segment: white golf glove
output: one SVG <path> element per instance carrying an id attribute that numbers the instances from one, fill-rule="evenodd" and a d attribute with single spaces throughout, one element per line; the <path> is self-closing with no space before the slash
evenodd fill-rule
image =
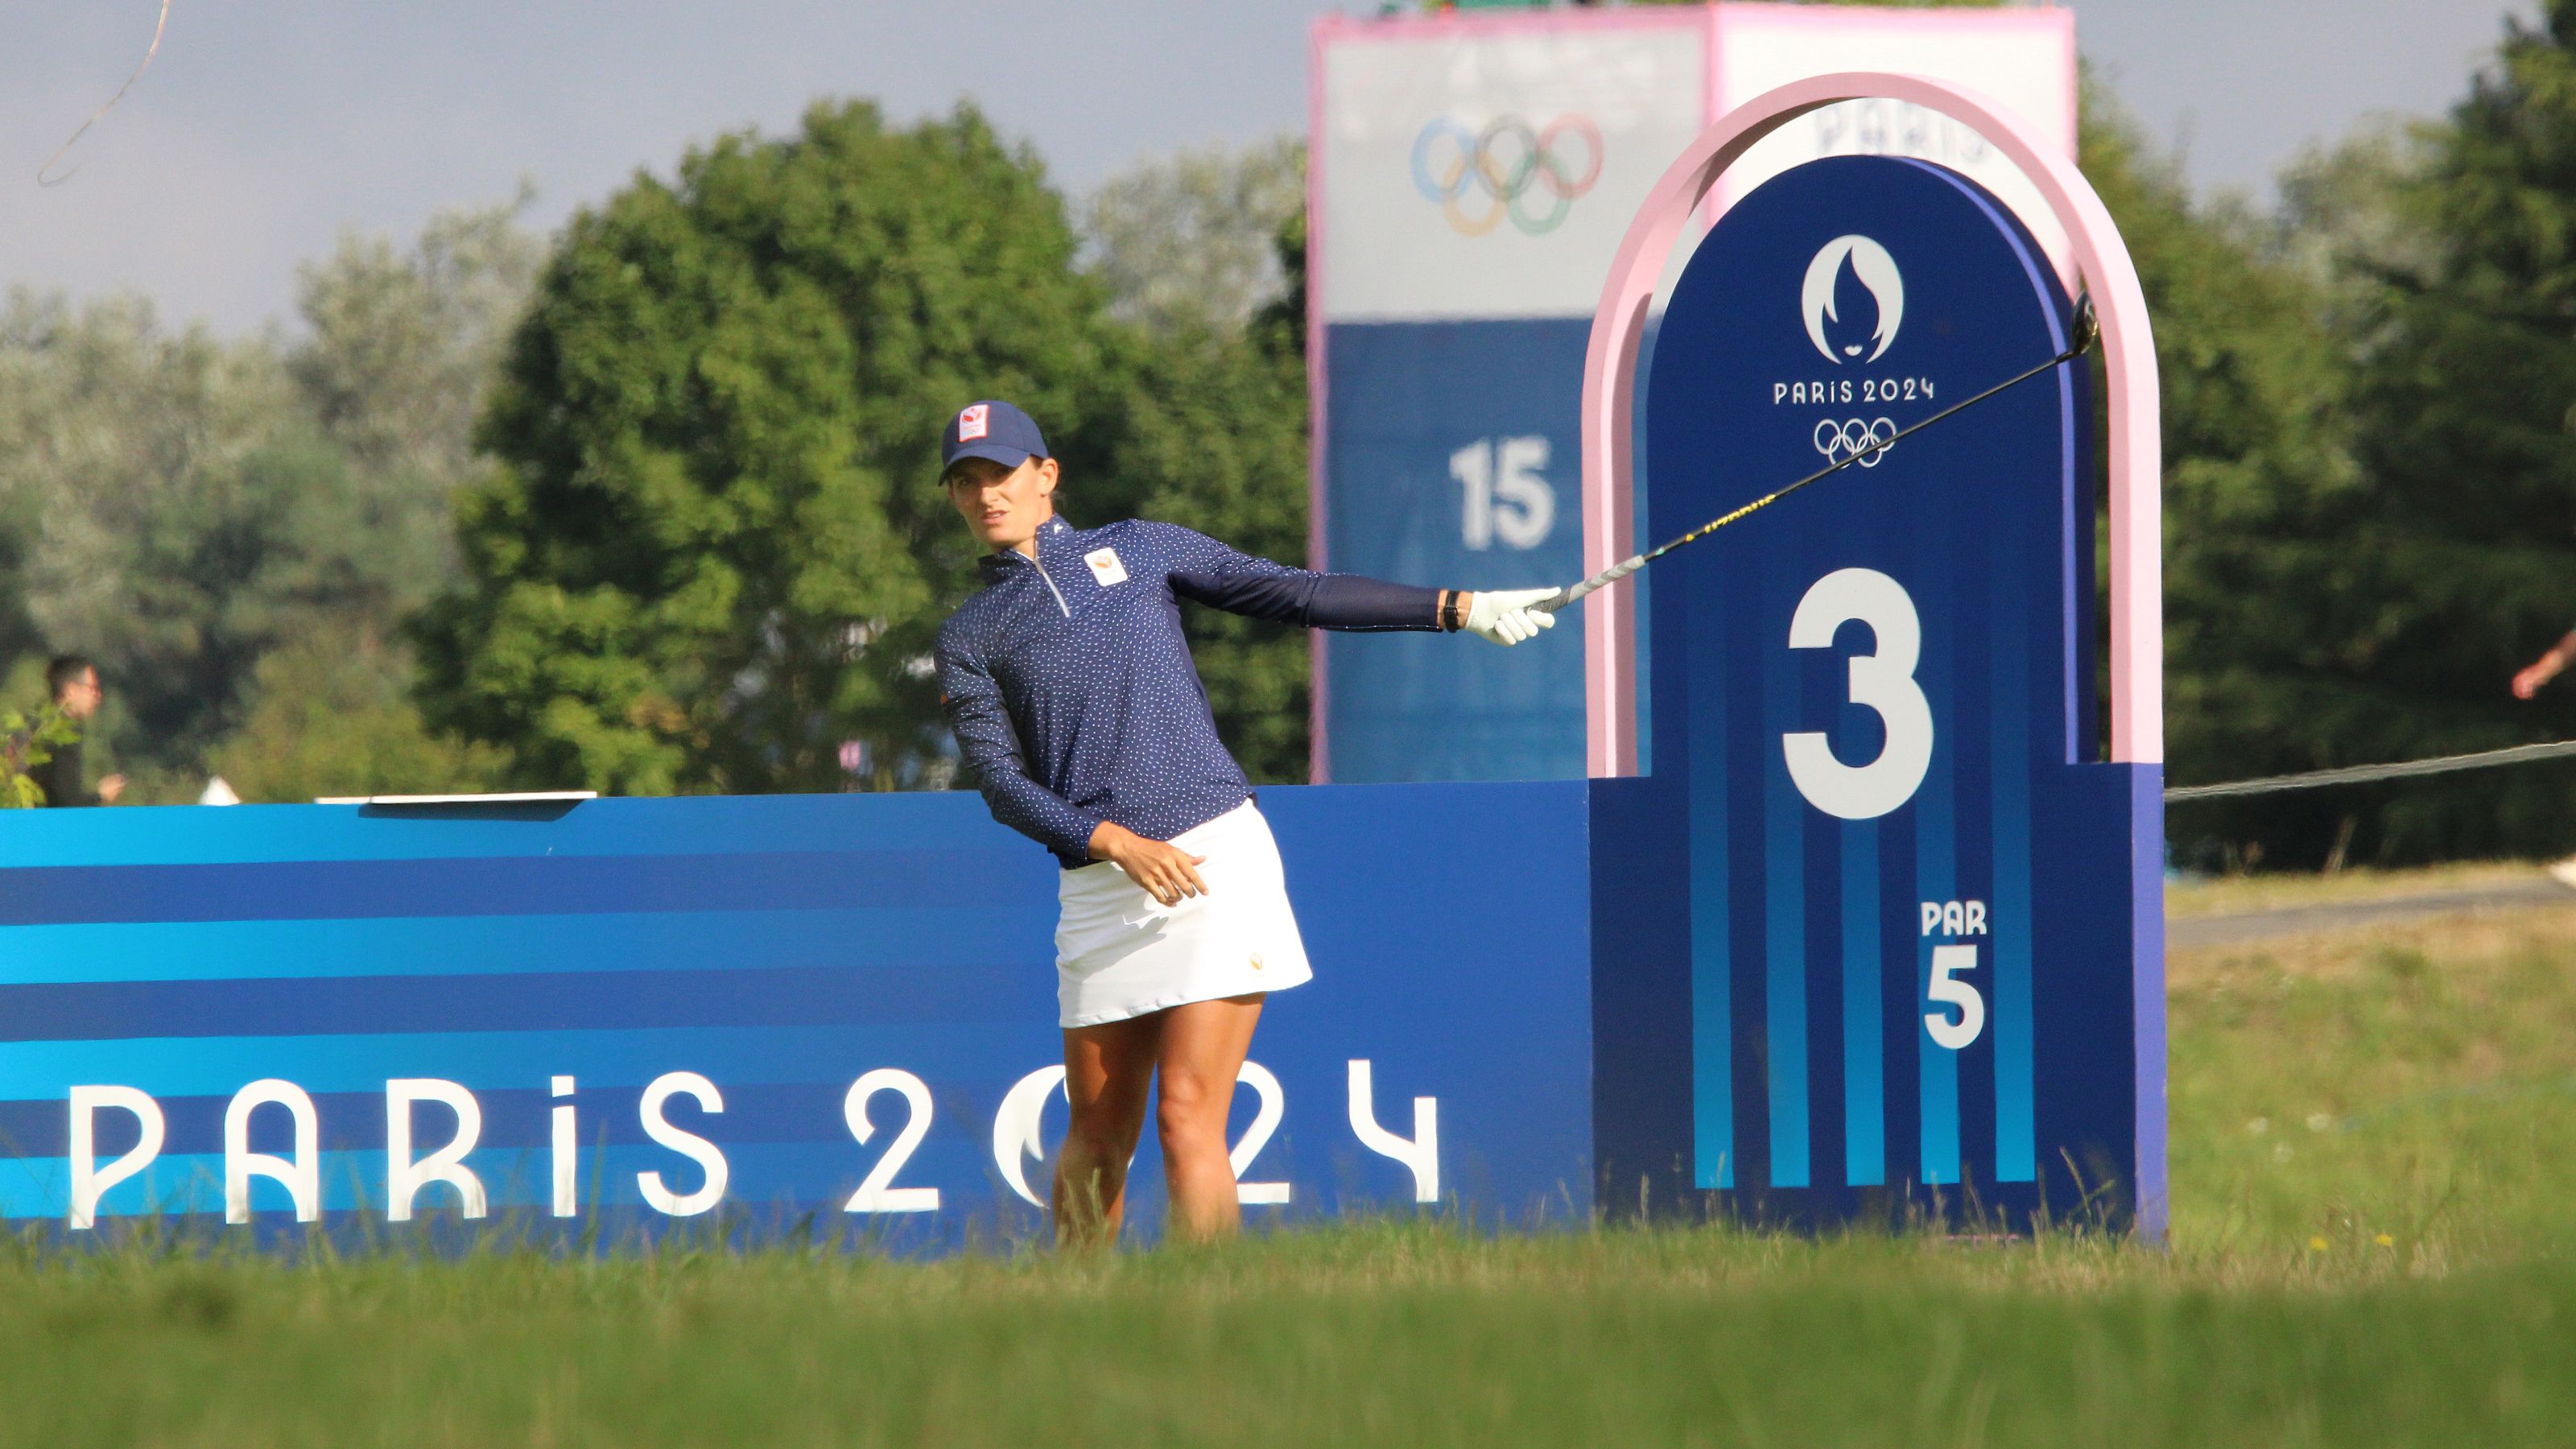
<path id="1" fill-rule="evenodd" d="M 1530 607 L 1559 593 L 1554 587 L 1522 590 L 1476 591 L 1464 628 L 1503 647 L 1520 643 L 1555 625 L 1554 615 Z"/>

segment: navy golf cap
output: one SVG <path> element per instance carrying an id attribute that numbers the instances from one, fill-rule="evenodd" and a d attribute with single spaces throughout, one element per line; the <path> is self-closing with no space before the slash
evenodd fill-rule
<path id="1" fill-rule="evenodd" d="M 941 475 L 943 479 L 959 459 L 983 458 L 1013 469 L 1033 457 L 1042 459 L 1051 455 L 1035 422 L 1024 411 L 1005 401 L 985 400 L 972 403 L 954 415 L 943 433 Z"/>

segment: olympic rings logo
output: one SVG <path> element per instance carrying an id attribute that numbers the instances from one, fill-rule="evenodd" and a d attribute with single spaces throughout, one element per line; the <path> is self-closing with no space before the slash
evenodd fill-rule
<path id="1" fill-rule="evenodd" d="M 1521 233 L 1536 236 L 1552 231 L 1564 221 L 1574 201 L 1593 188 L 1605 159 L 1601 132 L 1590 119 L 1575 115 L 1560 116 L 1540 130 L 1519 117 L 1506 115 L 1475 131 L 1450 118 L 1433 119 L 1420 130 L 1411 152 L 1412 179 L 1423 198 L 1438 205 L 1453 230 L 1469 238 L 1494 232 L 1507 218 Z"/>
<path id="2" fill-rule="evenodd" d="M 1875 467 L 1891 449 L 1896 427 L 1890 418 L 1881 417 L 1870 421 L 1855 419 L 1839 422 L 1829 419 L 1819 421 L 1814 431 L 1812 442 L 1829 463 L 1838 463 L 1857 454 L 1861 468 Z"/>

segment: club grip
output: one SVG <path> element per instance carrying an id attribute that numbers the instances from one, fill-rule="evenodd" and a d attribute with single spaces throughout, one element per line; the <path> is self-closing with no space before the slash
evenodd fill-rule
<path id="1" fill-rule="evenodd" d="M 1558 590 L 1548 598 L 1537 601 L 1528 606 L 1533 611 L 1554 614 L 1575 600 L 1571 587 L 1565 587 Z"/>

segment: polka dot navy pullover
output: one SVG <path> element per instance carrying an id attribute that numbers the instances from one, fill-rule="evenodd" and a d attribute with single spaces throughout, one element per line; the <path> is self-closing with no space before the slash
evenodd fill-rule
<path id="1" fill-rule="evenodd" d="M 961 754 L 996 818 L 1047 846 L 1069 870 L 1089 863 L 1087 842 L 1104 819 L 1159 841 L 1221 816 L 1249 798 L 1249 781 L 1217 737 L 1207 698 L 1185 643 L 1178 605 L 1183 598 L 1251 617 L 1309 627 L 1362 631 L 1435 630 L 1437 590 L 1305 570 L 1250 556 L 1175 524 L 1135 520 L 1079 531 L 1058 516 L 1040 526 L 1036 561 L 1012 550 L 979 561 L 985 585 L 941 625 L 936 648 L 937 671 Z"/>

